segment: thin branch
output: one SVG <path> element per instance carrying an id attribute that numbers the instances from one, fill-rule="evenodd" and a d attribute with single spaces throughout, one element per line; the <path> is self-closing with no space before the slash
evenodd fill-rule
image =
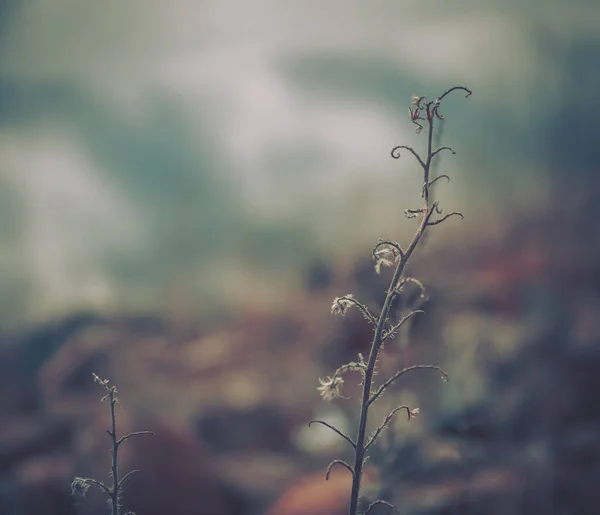
<path id="1" fill-rule="evenodd" d="M 466 92 L 465 98 L 468 98 L 472 93 L 472 91 L 467 88 L 463 86 L 454 86 L 446 91 L 439 97 L 436 99 L 435 103 L 439 104 L 444 98 L 452 92 L 456 90 L 462 90 Z"/>
<path id="2" fill-rule="evenodd" d="M 420 296 L 425 299 L 428 299 L 427 290 L 424 284 L 419 280 L 413 277 L 405 277 L 400 282 L 400 284 L 397 288 L 397 292 L 401 292 L 404 285 L 409 283 L 413 284 L 420 290 L 421 294 Z"/>
<path id="3" fill-rule="evenodd" d="M 128 434 L 123 436 L 117 441 L 117 445 L 121 445 L 124 441 L 132 437 L 143 435 L 155 435 L 157 434 L 152 431 L 140 431 L 136 432 L 132 432 Z"/>
<path id="4" fill-rule="evenodd" d="M 412 365 L 414 366 L 407 367 L 397 372 L 382 384 L 375 392 L 371 397 L 368 403 L 370 405 L 374 403 L 392 383 L 402 376 L 407 373 L 415 370 L 426 369 L 431 369 L 436 370 L 442 373 L 443 378 L 446 382 L 448 379 L 448 375 L 441 367 L 433 365 Z"/>
<path id="5" fill-rule="evenodd" d="M 123 476 L 123 478 L 118 482 L 119 490 L 129 478 L 134 474 L 138 472 L 140 472 L 140 470 L 136 469 L 134 469 L 132 470 Z"/>
<path id="6" fill-rule="evenodd" d="M 333 460 L 329 465 L 326 471 L 326 480 L 329 480 L 330 474 L 333 467 L 333 466 L 338 465 L 344 466 L 347 470 L 349 470 L 353 477 L 354 478 L 355 477 L 355 473 L 352 467 L 346 462 L 342 460 Z"/>
<path id="7" fill-rule="evenodd" d="M 403 145 L 401 145 L 393 148 L 391 152 L 391 156 L 395 159 L 399 159 L 401 157 L 400 150 L 401 149 L 405 149 L 412 153 L 414 157 L 418 160 L 419 164 L 424 168 L 427 167 L 425 163 L 416 151 L 411 147 Z"/>
<path id="8" fill-rule="evenodd" d="M 382 423 L 376 430 L 367 443 L 365 447 L 365 453 L 369 448 L 369 447 L 375 443 L 380 434 L 385 428 L 397 412 L 403 409 L 405 409 L 407 413 L 408 419 L 409 421 L 411 418 L 411 412 L 409 407 L 405 405 L 395 408 L 391 413 L 387 415 Z"/>
<path id="9" fill-rule="evenodd" d="M 99 487 L 105 491 L 109 494 L 111 493 L 111 492 L 110 488 L 101 481 L 91 478 L 81 478 L 83 479 L 87 482 L 91 483 Z"/>
<path id="10" fill-rule="evenodd" d="M 337 377 L 341 377 L 342 374 L 349 372 L 359 372 L 364 373 L 366 367 L 366 363 L 359 361 L 357 362 L 350 362 L 339 367 L 334 374 L 334 378 Z M 361 356 L 361 354 L 358 355 Z"/>
<path id="11" fill-rule="evenodd" d="M 384 505 L 392 509 L 394 513 L 399 513 L 399 510 L 398 510 L 390 503 L 386 501 L 380 500 L 376 500 L 368 506 L 367 510 L 364 513 L 364 515 L 368 515 L 372 508 L 379 504 Z"/>
<path id="12" fill-rule="evenodd" d="M 462 90 L 467 93 L 465 98 L 469 97 L 472 93 L 469 89 L 461 86 L 458 86 L 451 88 L 445 92 L 433 102 L 433 108 L 431 112 L 434 115 L 439 119 L 443 121 L 444 117 L 439 111 L 440 105 L 442 100 L 449 94 L 453 91 L 458 90 Z M 428 110 L 430 105 L 428 104 Z"/>
<path id="13" fill-rule="evenodd" d="M 308 424 L 310 428 L 312 423 L 318 423 L 323 425 L 329 428 L 335 432 L 343 438 L 349 443 L 351 444 L 354 449 L 356 449 L 356 445 L 354 441 L 347 435 L 345 434 L 334 426 L 324 421 L 318 420 L 313 420 Z"/>
<path id="14" fill-rule="evenodd" d="M 364 317 L 365 319 L 375 326 L 377 325 L 377 320 L 371 313 L 367 306 L 363 304 L 359 301 L 353 297 L 346 296 L 342 298 L 354 304 Z"/>
<path id="15" fill-rule="evenodd" d="M 394 336 L 401 327 L 413 316 L 417 314 L 422 314 L 426 313 L 422 310 L 414 310 L 408 314 L 403 317 L 397 324 L 393 326 L 387 331 L 383 334 L 382 338 L 382 342 Z"/>
<path id="16" fill-rule="evenodd" d="M 443 222 L 449 218 L 453 216 L 460 216 L 461 219 L 464 219 L 464 215 L 462 213 L 458 212 L 453 212 L 446 215 L 440 219 L 438 220 L 428 222 L 428 226 L 434 226 L 439 224 Z"/>
<path id="17" fill-rule="evenodd" d="M 452 154 L 456 154 L 456 153 L 451 147 L 447 146 L 442 146 L 434 151 L 431 155 L 431 159 L 432 159 L 438 154 L 444 150 L 448 150 L 451 151 Z"/>
<path id="18" fill-rule="evenodd" d="M 434 202 L 430 209 L 426 212 L 424 221 L 425 227 L 424 225 L 425 229 L 430 223 L 430 221 L 433 215 L 437 210 L 438 214 L 440 212 L 438 207 L 439 203 L 438 202 Z"/>
<path id="19" fill-rule="evenodd" d="M 406 217 L 409 218 L 415 218 L 420 214 L 424 212 L 424 208 L 419 208 L 417 209 L 405 209 L 404 212 Z"/>
<path id="20" fill-rule="evenodd" d="M 448 182 L 450 182 L 450 177 L 447 175 L 441 175 L 430 181 L 430 182 L 428 186 L 430 187 L 436 182 L 440 179 L 443 178 L 447 179 Z"/>

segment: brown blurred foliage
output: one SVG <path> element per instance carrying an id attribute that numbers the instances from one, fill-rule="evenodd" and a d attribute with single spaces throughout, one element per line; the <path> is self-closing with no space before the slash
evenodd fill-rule
<path id="1" fill-rule="evenodd" d="M 106 508 L 100 495 L 90 492 L 85 502 L 70 499 L 68 486 L 75 475 L 105 478 L 109 467 L 108 410 L 90 373 L 95 372 L 118 386 L 123 407 L 118 412 L 118 432 L 153 430 L 157 435 L 128 442 L 123 451 L 122 470 L 142 469 L 125 488 L 124 506 L 142 515 L 182 514 L 287 514 L 344 513 L 349 481 L 346 470 L 336 470 L 328 483 L 323 477 L 327 460 L 345 457 L 343 448 L 313 439 L 307 447 L 304 426 L 322 406 L 316 389 L 318 377 L 324 377 L 334 366 L 366 349 L 370 332 L 358 315 L 341 322 L 328 316 L 332 297 L 351 291 L 376 306 L 379 301 L 362 260 L 354 268 L 336 269 L 330 284 L 320 289 L 312 286 L 281 305 L 277 313 L 249 309 L 217 323 L 181 330 L 160 317 L 78 315 L 7 339 L 1 350 L 0 511 L 11 515 L 102 514 Z M 392 343 L 382 358 L 382 375 L 391 372 L 398 363 L 434 362 L 443 365 L 452 378 L 447 385 L 413 377 L 388 394 L 380 412 L 407 398 L 421 408 L 422 415 L 412 422 L 398 421 L 393 446 L 384 442 L 374 450 L 371 465 L 379 470 L 366 494 L 365 503 L 379 494 L 413 515 L 465 513 L 497 514 L 562 513 L 596 513 L 600 477 L 599 368 L 600 247 L 592 240 L 568 238 L 578 211 L 566 209 L 559 213 L 536 212 L 499 224 L 477 243 L 460 241 L 425 249 L 412 271 L 430 288 L 427 315 L 415 321 L 400 353 Z M 353 424 L 353 407 L 339 400 L 340 412 Z"/>

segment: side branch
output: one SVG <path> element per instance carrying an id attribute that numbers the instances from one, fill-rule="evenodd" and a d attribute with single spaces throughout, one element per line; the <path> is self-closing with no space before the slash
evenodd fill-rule
<path id="1" fill-rule="evenodd" d="M 397 286 L 397 290 L 400 294 L 404 285 L 410 283 L 416 285 L 419 290 L 420 290 L 422 298 L 426 299 L 428 298 L 426 286 L 419 280 L 413 277 L 405 277 L 399 282 L 401 283 Z"/>
<path id="2" fill-rule="evenodd" d="M 403 145 L 401 145 L 393 148 L 391 152 L 391 156 L 395 159 L 399 159 L 401 157 L 400 150 L 401 149 L 405 149 L 412 153 L 414 157 L 418 160 L 419 164 L 424 168 L 427 167 L 425 163 L 416 151 L 411 147 Z"/>
<path id="3" fill-rule="evenodd" d="M 456 90 L 462 90 L 466 92 L 465 98 L 469 97 L 473 93 L 465 87 L 461 86 L 456 86 L 451 88 L 445 92 L 433 102 L 433 107 L 432 112 L 436 117 L 440 119 L 444 119 L 444 117 L 439 111 L 439 107 L 443 99 L 452 92 Z"/>
<path id="4" fill-rule="evenodd" d="M 354 480 L 355 474 L 354 469 L 346 462 L 342 460 L 333 460 L 329 465 L 326 471 L 326 480 L 329 480 L 330 475 L 332 468 L 336 465 L 340 465 L 344 467 L 348 470 L 349 470 L 352 475 Z"/>
<path id="5" fill-rule="evenodd" d="M 449 218 L 453 216 L 458 216 L 462 219 L 464 219 L 464 215 L 462 213 L 458 212 L 453 212 L 446 215 L 440 219 L 438 220 L 433 221 L 429 221 L 427 225 L 430 226 L 434 226 L 439 224 L 443 222 Z"/>
<path id="6" fill-rule="evenodd" d="M 312 423 L 318 423 L 323 425 L 329 428 L 335 432 L 343 438 L 349 443 L 351 444 L 354 449 L 356 449 L 356 445 L 354 441 L 347 435 L 345 434 L 334 426 L 324 421 L 318 420 L 313 420 L 308 424 L 310 428 Z"/>
<path id="7" fill-rule="evenodd" d="M 405 409 L 409 420 L 411 419 L 412 415 L 411 411 L 409 407 L 405 405 L 395 408 L 384 420 L 380 426 L 376 430 L 365 446 L 365 453 L 369 448 L 369 447 L 375 443 L 380 434 L 387 426 L 395 414 L 400 410 Z M 415 415 L 419 411 L 415 410 Z"/>
<path id="8" fill-rule="evenodd" d="M 447 146 L 442 146 L 434 151 L 431 155 L 431 159 L 432 159 L 438 154 L 444 150 L 448 150 L 451 151 L 452 154 L 456 154 L 456 153 L 451 147 Z"/>
<path id="9" fill-rule="evenodd" d="M 134 469 L 129 472 L 120 480 L 118 484 L 119 488 L 120 489 L 130 477 L 134 474 L 141 471 L 140 470 L 136 469 Z"/>
<path id="10" fill-rule="evenodd" d="M 467 88 L 463 86 L 454 86 L 446 91 L 439 97 L 434 101 L 438 104 L 448 95 L 452 92 L 456 90 L 461 90 L 466 92 L 465 98 L 468 98 L 472 93 L 472 91 Z"/>
<path id="11" fill-rule="evenodd" d="M 448 375 L 441 367 L 433 365 L 412 365 L 414 366 L 407 367 L 397 372 L 391 377 L 387 380 L 377 389 L 368 402 L 369 405 L 373 404 L 383 393 L 390 385 L 402 376 L 407 373 L 415 370 L 426 369 L 431 369 L 439 371 L 442 375 L 444 380 L 447 381 L 448 379 Z"/>
<path id="12" fill-rule="evenodd" d="M 367 306 L 363 304 L 359 301 L 353 297 L 344 297 L 344 299 L 351 303 L 355 305 L 358 310 L 360 311 L 364 318 L 374 326 L 378 325 L 377 324 L 377 320 L 371 313 Z"/>
<path id="13" fill-rule="evenodd" d="M 425 211 L 424 208 L 419 208 L 415 209 L 405 209 L 404 212 L 406 217 L 409 218 L 415 218 L 420 214 L 421 214 Z M 424 186 L 423 191 L 424 192 L 425 191 L 425 187 Z"/>
<path id="14" fill-rule="evenodd" d="M 448 182 L 450 182 L 450 177 L 447 175 L 441 175 L 429 182 L 428 187 L 431 187 L 436 182 L 440 179 L 443 178 L 447 179 Z"/>
<path id="15" fill-rule="evenodd" d="M 88 482 L 97 486 L 102 489 L 106 492 L 110 494 L 111 492 L 110 488 L 101 481 L 91 478 L 81 478 L 86 482 Z"/>
<path id="16" fill-rule="evenodd" d="M 382 335 L 382 342 L 383 342 L 390 338 L 394 336 L 403 325 L 413 316 L 417 314 L 422 314 L 426 313 L 422 310 L 415 310 L 404 316 L 401 320 Z"/>
<path id="17" fill-rule="evenodd" d="M 432 217 L 435 212 L 440 213 L 439 204 L 438 202 L 434 202 L 429 209 L 426 210 L 424 220 L 423 228 L 425 229 L 430 223 Z"/>
<path id="18" fill-rule="evenodd" d="M 368 506 L 368 507 L 364 513 L 364 515 L 368 515 L 368 514 L 371 510 L 373 508 L 377 505 L 384 505 L 392 509 L 394 513 L 399 513 L 399 510 L 398 510 L 390 503 L 386 501 L 380 500 L 376 500 Z"/>
<path id="19" fill-rule="evenodd" d="M 139 431 L 137 432 L 132 432 L 128 434 L 123 436 L 117 441 L 117 445 L 121 445 L 123 442 L 129 438 L 141 435 L 153 435 L 157 434 L 152 431 Z"/>
<path id="20" fill-rule="evenodd" d="M 344 316 L 351 306 L 355 306 L 368 321 L 375 326 L 377 325 L 377 320 L 370 312 L 367 306 L 358 301 L 352 294 L 348 294 L 341 297 L 336 297 L 333 302 L 331 310 L 332 314 Z"/>

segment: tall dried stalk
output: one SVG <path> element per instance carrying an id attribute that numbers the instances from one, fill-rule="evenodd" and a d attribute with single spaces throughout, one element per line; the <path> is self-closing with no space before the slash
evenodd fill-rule
<path id="1" fill-rule="evenodd" d="M 123 486 L 134 473 L 139 472 L 137 469 L 131 470 L 122 477 L 119 476 L 118 459 L 118 452 L 121 445 L 129 438 L 142 435 L 154 435 L 153 431 L 144 431 L 132 432 L 118 438 L 116 431 L 116 415 L 115 410 L 116 406 L 120 406 L 117 396 L 117 388 L 114 386 L 109 386 L 109 381 L 93 374 L 94 381 L 100 384 L 107 392 L 101 400 L 108 400 L 109 402 L 111 421 L 111 429 L 107 431 L 111 441 L 111 461 L 110 476 L 112 480 L 112 485 L 108 486 L 104 482 L 92 478 L 82 477 L 76 477 L 71 486 L 73 494 L 83 498 L 92 484 L 104 491 L 108 498 L 109 515 L 121 515 L 121 497 Z M 132 511 L 124 515 L 134 515 Z"/>
<path id="2" fill-rule="evenodd" d="M 454 216 L 464 217 L 460 212 L 452 212 L 434 219 L 435 215 L 443 215 L 438 202 L 431 200 L 430 189 L 436 181 L 442 178 L 450 179 L 447 175 L 440 175 L 434 178 L 430 177 L 434 159 L 446 150 L 455 153 L 451 147 L 443 146 L 434 149 L 435 121 L 444 119 L 439 110 L 442 102 L 452 91 L 461 90 L 469 96 L 473 93 L 464 86 L 456 86 L 447 90 L 434 101 L 427 101 L 426 97 L 413 97 L 409 111 L 411 122 L 417 126 L 416 132 L 420 133 L 427 125 L 427 156 L 424 160 L 413 148 L 403 145 L 395 147 L 391 153 L 393 158 L 398 159 L 403 148 L 412 154 L 423 170 L 423 184 L 421 194 L 424 202 L 421 208 L 404 210 L 408 218 L 421 217 L 421 221 L 411 241 L 405 249 L 395 241 L 379 240 L 373 250 L 376 273 L 380 272 L 382 266 L 395 266 L 395 270 L 387 292 L 381 313 L 377 316 L 373 315 L 369 308 L 350 294 L 335 299 L 332 308 L 332 314 L 344 315 L 350 307 L 356 307 L 375 330 L 367 362 L 360 353 L 357 361 L 341 366 L 332 377 L 320 381 L 321 385 L 318 389 L 325 400 L 331 400 L 340 396 L 340 389 L 343 384 L 343 374 L 350 371 L 358 371 L 362 377 L 362 395 L 360 416 L 355 440 L 324 420 L 315 420 L 310 423 L 319 423 L 331 429 L 347 441 L 354 448 L 354 465 L 341 460 L 334 460 L 329 466 L 326 473 L 327 480 L 333 466 L 342 465 L 352 474 L 352 486 L 349 507 L 349 515 L 357 515 L 359 502 L 363 469 L 369 448 L 376 443 L 377 439 L 398 411 L 405 410 L 409 420 L 419 413 L 419 409 L 411 409 L 407 406 L 395 407 L 368 439 L 366 435 L 369 409 L 394 382 L 407 373 L 415 370 L 432 369 L 441 373 L 445 381 L 448 377 L 444 370 L 434 365 L 414 365 L 398 371 L 377 387 L 373 388 L 373 380 L 380 350 L 385 341 L 394 337 L 406 322 L 415 315 L 424 312 L 420 310 L 413 310 L 394 324 L 389 319 L 394 302 L 402 292 L 403 286 L 409 282 L 416 284 L 424 295 L 424 288 L 420 281 L 402 275 L 413 253 L 430 227 L 437 225 Z M 377 505 L 384 505 L 396 511 L 393 505 L 383 500 L 377 500 L 366 508 L 365 515 Z"/>

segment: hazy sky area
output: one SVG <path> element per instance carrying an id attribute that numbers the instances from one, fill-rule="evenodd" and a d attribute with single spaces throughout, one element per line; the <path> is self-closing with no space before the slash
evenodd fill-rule
<path id="1" fill-rule="evenodd" d="M 395 144 L 421 144 L 407 118 L 407 105 L 415 92 L 435 96 L 454 84 L 465 84 L 476 93 L 467 101 L 458 95 L 446 103 L 448 121 L 444 141 L 459 152 L 443 161 L 445 173 L 454 174 L 454 182 L 443 190 L 446 206 L 461 201 L 466 215 L 472 202 L 506 207 L 505 191 L 513 191 L 517 202 L 527 200 L 533 178 L 544 172 L 543 146 L 528 129 L 543 119 L 546 104 L 565 96 L 556 53 L 539 42 L 548 37 L 561 49 L 577 39 L 598 38 L 600 9 L 595 1 L 540 0 L 527 2 L 383 0 L 379 1 L 183 0 L 157 1 L 28 0 L 3 2 L 0 46 L 1 324 L 12 327 L 82 309 L 154 310 L 165 307 L 179 287 L 201 312 L 208 310 L 206 298 L 217 305 L 253 288 L 258 298 L 281 295 L 295 283 L 285 281 L 314 257 L 370 250 L 369 243 L 406 224 L 400 213 L 418 202 L 418 175 L 410 158 L 393 161 L 388 153 Z M 516 176 L 520 190 L 506 178 Z"/>

